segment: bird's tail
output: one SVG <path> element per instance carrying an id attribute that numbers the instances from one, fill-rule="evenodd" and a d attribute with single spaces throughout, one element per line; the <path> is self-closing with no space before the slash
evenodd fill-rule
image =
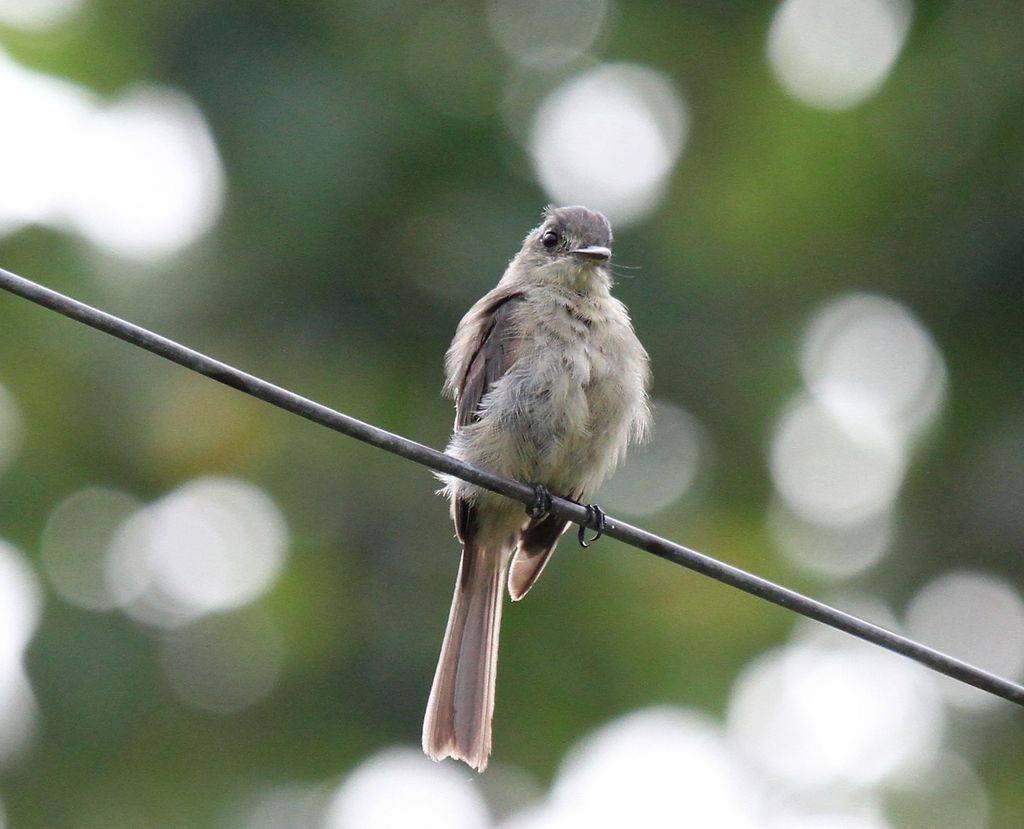
<path id="1" fill-rule="evenodd" d="M 424 750 L 434 761 L 453 756 L 482 772 L 486 767 L 491 748 L 491 721 L 493 712 L 504 573 L 508 556 L 505 551 L 479 549 L 471 544 L 464 548 L 447 626 L 425 716 L 422 739 Z"/>

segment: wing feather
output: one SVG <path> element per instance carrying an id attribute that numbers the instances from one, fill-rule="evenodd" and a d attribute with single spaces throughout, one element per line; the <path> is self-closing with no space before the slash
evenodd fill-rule
<path id="1" fill-rule="evenodd" d="M 479 420 L 482 400 L 494 384 L 505 375 L 515 362 L 522 336 L 514 320 L 516 307 L 524 300 L 520 293 L 499 293 L 474 307 L 460 325 L 448 357 L 449 378 L 448 383 L 454 393 L 456 404 L 455 431 Z M 458 537 L 465 544 L 472 534 L 475 521 L 475 507 L 457 495 L 453 501 L 452 512 Z"/>

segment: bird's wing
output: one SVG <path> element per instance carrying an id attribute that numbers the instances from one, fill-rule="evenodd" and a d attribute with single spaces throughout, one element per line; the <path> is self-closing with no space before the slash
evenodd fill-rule
<path id="1" fill-rule="evenodd" d="M 515 362 L 522 335 L 514 323 L 514 311 L 524 298 L 520 293 L 500 293 L 473 309 L 463 323 L 449 356 L 450 365 L 456 365 L 451 354 L 460 352 L 457 370 L 449 379 L 456 398 L 456 431 L 479 419 L 481 402 L 489 390 L 511 367 Z M 472 532 L 476 510 L 471 503 L 457 496 L 453 501 L 452 512 L 458 536 L 464 543 Z"/>
<path id="2" fill-rule="evenodd" d="M 456 430 L 479 419 L 481 400 L 487 392 L 514 364 L 522 337 L 521 333 L 512 323 L 513 311 L 524 300 L 520 294 L 511 294 L 498 297 L 490 307 L 483 310 L 478 319 L 471 354 L 466 364 L 464 372 L 456 387 Z"/>

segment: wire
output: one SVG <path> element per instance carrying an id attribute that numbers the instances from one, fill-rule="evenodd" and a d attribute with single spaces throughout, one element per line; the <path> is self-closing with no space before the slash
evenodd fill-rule
<path id="1" fill-rule="evenodd" d="M 0 268 L 0 288 L 116 337 L 240 391 L 319 424 L 437 471 L 444 472 L 529 505 L 536 499 L 532 486 L 477 468 L 424 445 L 366 423 L 235 368 L 157 334 Z M 603 533 L 637 548 L 916 661 L 936 671 L 1024 707 L 1024 687 L 1016 683 L 743 570 L 605 514 Z M 550 511 L 560 517 L 596 529 L 594 514 L 581 505 L 552 495 Z"/>

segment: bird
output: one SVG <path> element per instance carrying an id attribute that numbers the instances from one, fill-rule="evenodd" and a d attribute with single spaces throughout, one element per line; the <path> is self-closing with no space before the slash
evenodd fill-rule
<path id="1" fill-rule="evenodd" d="M 648 355 L 635 333 L 626 305 L 612 295 L 612 229 L 605 215 L 582 206 L 547 207 L 496 285 L 473 305 L 460 322 L 445 358 L 445 391 L 455 399 L 455 427 L 446 451 L 452 457 L 535 486 L 536 500 L 525 512 L 522 504 L 449 475 L 440 475 L 462 553 L 450 612 L 424 718 L 422 741 L 424 752 L 435 761 L 452 757 L 483 773 L 490 755 L 500 623 L 505 583 L 512 600 L 521 600 L 540 577 L 569 521 L 549 513 L 551 493 L 583 504 L 623 459 L 629 445 L 645 440 L 651 425 L 649 390 L 651 379 Z M 591 504 L 595 517 L 600 528 L 604 514 Z"/>

